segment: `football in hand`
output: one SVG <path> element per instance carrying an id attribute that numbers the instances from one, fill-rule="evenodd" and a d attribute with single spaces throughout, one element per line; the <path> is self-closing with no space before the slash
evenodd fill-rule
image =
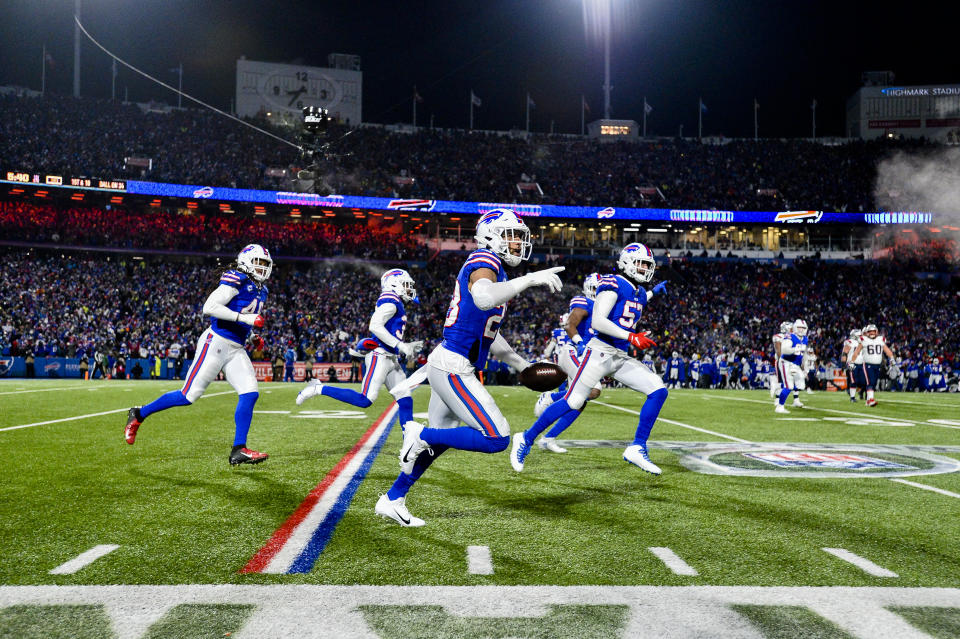
<path id="1" fill-rule="evenodd" d="M 538 362 L 528 367 L 519 373 L 519 381 L 526 387 L 532 390 L 540 392 L 550 391 L 556 389 L 566 380 L 567 376 L 558 365 L 547 362 Z"/>

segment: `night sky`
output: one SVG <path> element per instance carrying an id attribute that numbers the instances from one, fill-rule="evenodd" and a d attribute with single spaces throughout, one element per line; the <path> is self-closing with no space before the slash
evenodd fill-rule
<path id="1" fill-rule="evenodd" d="M 418 107 L 418 123 L 465 129 L 471 88 L 484 102 L 475 113 L 476 129 L 524 128 L 526 92 L 534 99 L 531 130 L 575 133 L 580 131 L 580 95 L 584 95 L 591 109 L 587 121 L 602 115 L 603 50 L 600 41 L 587 33 L 582 0 L 488 0 L 484 2 L 282 2 L 170 0 L 83 0 L 83 21 L 90 33 L 123 59 L 175 85 L 177 63 L 184 65 L 184 91 L 226 110 L 234 94 L 235 62 L 241 54 L 250 59 L 325 66 L 328 52 L 356 54 L 362 58 L 364 121 L 381 123 L 410 122 L 413 85 L 425 99 Z M 960 83 L 953 21 L 946 19 L 946 3 L 912 2 L 889 9 L 880 3 L 665 0 L 613 0 L 616 14 L 612 44 L 612 117 L 642 121 L 644 95 L 653 109 L 647 123 L 649 135 L 696 135 L 699 96 L 707 107 L 703 121 L 703 135 L 753 137 L 753 99 L 758 100 L 760 137 L 799 137 L 811 135 L 811 102 L 817 100 L 817 136 L 842 135 L 846 100 L 858 89 L 863 70 L 893 70 L 898 85 Z M 40 88 L 41 52 L 44 42 L 55 63 L 46 76 L 49 92 L 72 93 L 73 0 L 4 0 L 0 34 L 0 84 Z M 110 58 L 85 41 L 81 94 L 100 97 L 110 96 Z M 177 96 L 121 68 L 118 93 L 128 86 L 131 101 L 158 99 L 175 105 Z"/>

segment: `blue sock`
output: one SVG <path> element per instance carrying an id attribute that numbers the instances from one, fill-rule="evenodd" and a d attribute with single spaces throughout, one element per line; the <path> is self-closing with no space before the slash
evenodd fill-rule
<path id="1" fill-rule="evenodd" d="M 554 438 L 558 436 L 576 420 L 582 412 L 582 407 L 581 410 L 571 410 L 564 414 L 547 433 L 544 437 Z"/>
<path id="2" fill-rule="evenodd" d="M 238 401 L 235 413 L 235 437 L 234 446 L 241 446 L 245 445 L 248 432 L 251 424 L 253 411 L 254 406 L 259 396 L 258 392 L 251 392 L 239 395 Z"/>
<path id="3" fill-rule="evenodd" d="M 524 437 L 527 444 L 532 444 L 535 440 L 537 436 L 553 423 L 572 410 L 565 398 L 551 404 L 531 426 L 524 432 Z"/>
<path id="4" fill-rule="evenodd" d="M 372 403 L 365 395 L 351 389 L 343 388 L 332 386 L 324 385 L 321 390 L 321 394 L 335 399 L 361 408 L 368 408 Z"/>
<path id="5" fill-rule="evenodd" d="M 433 462 L 438 457 L 449 448 L 446 445 L 439 444 L 432 446 L 433 456 L 426 452 L 418 456 L 411 474 L 401 472 L 395 482 L 387 493 L 388 498 L 392 500 L 405 496 L 413 485 Z"/>
<path id="6" fill-rule="evenodd" d="M 191 403 L 180 390 L 174 390 L 164 394 L 152 402 L 140 408 L 140 414 L 143 419 L 156 412 L 162 411 L 172 407 L 188 405 Z"/>
<path id="7" fill-rule="evenodd" d="M 444 445 L 452 448 L 477 452 L 495 453 L 504 450 L 509 446 L 510 437 L 489 437 L 468 425 L 454 428 L 424 428 L 420 436 L 422 440 L 431 446 L 438 445 Z"/>
<path id="8" fill-rule="evenodd" d="M 563 382 L 559 388 L 551 394 L 551 400 L 554 402 L 558 401 L 564 397 L 566 393 L 567 383 Z"/>
<path id="9" fill-rule="evenodd" d="M 641 409 L 638 425 L 635 436 L 634 444 L 640 445 L 645 447 L 650 433 L 655 422 L 668 395 L 668 391 L 663 387 L 648 396 Z"/>
<path id="10" fill-rule="evenodd" d="M 780 392 L 778 400 L 780 406 L 784 405 L 786 401 L 790 394 L 791 390 L 788 388 L 783 388 Z"/>
<path id="11" fill-rule="evenodd" d="M 403 397 L 396 400 L 398 407 L 398 411 L 399 423 L 402 425 L 413 420 L 413 403 L 411 397 Z"/>

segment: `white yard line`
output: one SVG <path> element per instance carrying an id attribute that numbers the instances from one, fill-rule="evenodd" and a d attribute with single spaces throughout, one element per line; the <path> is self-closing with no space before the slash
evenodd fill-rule
<path id="1" fill-rule="evenodd" d="M 62 387 L 38 389 L 22 390 L 0 392 L 0 395 L 7 395 L 28 393 L 47 392 L 69 390 L 83 390 L 83 387 L 79 386 L 74 386 L 72 387 Z"/>
<path id="2" fill-rule="evenodd" d="M 906 400 L 898 400 L 883 398 L 883 403 L 911 404 L 935 409 L 948 408 L 955 408 L 960 409 L 960 404 L 956 404 L 951 402 L 945 402 L 941 405 L 937 405 L 924 402 L 918 402 Z"/>
<path id="3" fill-rule="evenodd" d="M 898 422 L 909 422 L 915 424 L 925 424 L 925 422 L 898 417 L 890 417 L 879 415 L 875 413 L 861 413 L 843 410 L 826 408 L 805 404 L 804 408 L 796 409 L 801 411 L 806 410 L 816 410 L 853 416 L 860 418 L 866 418 Z M 771 405 L 767 400 L 759 400 L 746 398 L 709 395 L 711 399 L 721 399 L 731 401 L 738 401 L 752 403 L 757 403 Z"/>
<path id="4" fill-rule="evenodd" d="M 102 557 L 119 548 L 119 545 L 98 545 L 72 559 L 49 571 L 50 574 L 73 574 Z"/>
<path id="5" fill-rule="evenodd" d="M 52 424 L 65 422 L 112 414 L 128 411 L 129 407 L 96 413 L 69 417 L 22 425 L 0 428 L 0 432 Z M 200 399 L 205 398 L 232 393 L 236 392 L 231 390 L 203 395 Z"/>
<path id="6" fill-rule="evenodd" d="M 859 568 L 870 575 L 879 577 L 894 578 L 898 577 L 897 574 L 878 565 L 843 548 L 821 548 L 826 552 Z"/>
<path id="7" fill-rule="evenodd" d="M 935 487 L 902 479 L 898 478 L 891 478 L 892 481 L 910 486 L 927 490 L 944 495 L 956 498 L 960 498 L 960 494 Z"/>
<path id="8" fill-rule="evenodd" d="M 651 547 L 647 549 L 657 557 L 675 574 L 685 576 L 698 576 L 698 571 L 689 565 L 669 548 L 665 547 Z"/>
<path id="9" fill-rule="evenodd" d="M 467 553 L 468 573 L 479 575 L 490 575 L 494 573 L 491 554 L 490 550 L 488 546 L 467 546 Z"/>
<path id="10" fill-rule="evenodd" d="M 697 427 L 661 417 L 657 417 L 657 421 L 662 421 L 671 424 L 719 437 L 742 443 L 754 443 L 750 441 Z M 592 400 L 593 403 L 632 414 L 639 416 L 641 412 L 596 400 Z"/>

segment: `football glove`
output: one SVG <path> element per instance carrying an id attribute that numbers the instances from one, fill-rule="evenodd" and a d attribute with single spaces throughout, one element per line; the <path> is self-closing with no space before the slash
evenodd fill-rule
<path id="1" fill-rule="evenodd" d="M 398 345 L 398 349 L 405 357 L 410 358 L 419 350 L 423 347 L 423 340 L 419 340 L 406 343 L 402 342 Z"/>
<path id="2" fill-rule="evenodd" d="M 265 324 L 265 318 L 263 315 L 251 313 L 238 313 L 238 317 L 237 321 L 248 325 L 258 329 L 263 328 Z"/>
<path id="3" fill-rule="evenodd" d="M 576 350 L 578 357 L 582 357 L 586 347 L 586 343 L 583 341 L 575 342 L 573 345 Z"/>
<path id="4" fill-rule="evenodd" d="M 644 350 L 653 346 L 657 346 L 655 342 L 649 339 L 647 330 L 643 332 L 631 333 L 628 337 L 628 342 L 639 350 Z"/>
<path id="5" fill-rule="evenodd" d="M 561 266 L 546 269 L 525 275 L 518 279 L 525 280 L 526 286 L 546 286 L 553 292 L 559 292 L 562 288 L 562 283 L 557 273 L 561 272 L 566 268 Z"/>
<path id="6" fill-rule="evenodd" d="M 850 362 L 847 364 L 847 368 L 850 370 L 854 370 L 856 365 L 854 362 Z"/>
<path id="7" fill-rule="evenodd" d="M 656 295 L 665 295 L 667 292 L 667 285 L 665 280 L 653 287 L 652 292 Z"/>
<path id="8" fill-rule="evenodd" d="M 258 350 L 262 351 L 265 347 L 265 341 L 261 336 L 257 335 L 252 337 L 252 346 L 253 350 Z"/>

